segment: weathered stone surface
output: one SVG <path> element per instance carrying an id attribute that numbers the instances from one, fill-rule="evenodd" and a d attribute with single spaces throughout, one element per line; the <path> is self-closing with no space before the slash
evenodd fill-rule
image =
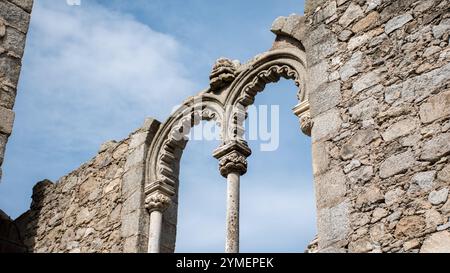
<path id="1" fill-rule="evenodd" d="M 393 18 L 386 23 L 385 27 L 385 31 L 388 35 L 389 34 L 397 29 L 401 28 L 403 26 L 407 23 L 414 19 L 413 18 L 411 15 L 412 14 L 404 14 Z"/>
<path id="2" fill-rule="evenodd" d="M 430 97 L 426 102 L 420 106 L 420 118 L 423 123 L 429 123 L 434 121 L 440 118 L 445 117 L 450 115 L 450 91 L 449 91 Z"/>
<path id="3" fill-rule="evenodd" d="M 350 229 L 349 213 L 350 205 L 348 201 L 345 201 L 333 207 L 320 209 L 318 211 L 318 228 L 319 248 L 323 249 L 338 241 L 345 239 Z"/>
<path id="4" fill-rule="evenodd" d="M 349 79 L 352 76 L 358 73 L 359 71 L 360 66 L 362 62 L 362 54 L 359 50 L 352 55 L 352 56 L 348 62 L 341 68 L 339 72 L 342 80 L 345 81 Z"/>
<path id="5" fill-rule="evenodd" d="M 385 101 L 388 103 L 401 103 L 406 101 L 411 102 L 418 98 L 424 98 L 428 96 L 436 90 L 445 84 L 450 80 L 450 63 L 426 73 L 419 76 L 414 77 L 395 85 L 390 86 L 385 89 Z"/>
<path id="6" fill-rule="evenodd" d="M 386 205 L 392 205 L 400 201 L 405 192 L 401 189 L 400 188 L 396 188 L 394 189 L 389 191 L 385 193 L 384 197 Z"/>
<path id="7" fill-rule="evenodd" d="M 440 211 L 444 214 L 450 214 L 450 199 L 448 199 L 446 203 L 440 208 Z"/>
<path id="8" fill-rule="evenodd" d="M 377 21 L 379 18 L 379 13 L 375 11 L 370 13 L 365 17 L 353 25 L 352 30 L 354 33 L 358 33 L 365 30 L 375 27 L 377 25 Z"/>
<path id="9" fill-rule="evenodd" d="M 313 171 L 314 175 L 318 175 L 323 173 L 328 169 L 330 162 L 330 158 L 328 154 L 327 147 L 326 143 L 322 142 L 317 142 L 312 144 Z"/>
<path id="10" fill-rule="evenodd" d="M 403 244 L 403 248 L 405 251 L 409 251 L 409 250 L 417 248 L 420 246 L 420 241 L 417 239 L 413 239 L 409 241 L 408 241 Z"/>
<path id="11" fill-rule="evenodd" d="M 308 70 L 308 84 L 311 88 L 311 92 L 313 92 L 322 84 L 328 81 L 328 77 L 329 73 L 327 71 L 329 67 L 328 63 L 326 62 L 322 62 L 318 64 L 317 64 L 312 67 L 311 66 Z"/>
<path id="12" fill-rule="evenodd" d="M 362 238 L 356 241 L 352 241 L 349 245 L 348 247 L 350 253 L 366 253 L 372 250 L 373 249 L 373 245 L 372 244 L 368 238 Z"/>
<path id="13" fill-rule="evenodd" d="M 339 24 L 345 27 L 346 27 L 352 23 L 355 20 L 363 16 L 364 13 L 359 5 L 353 3 L 352 2 L 339 20 Z"/>
<path id="14" fill-rule="evenodd" d="M 441 214 L 436 210 L 434 209 L 429 209 L 425 214 L 426 227 L 431 229 L 434 230 L 441 224 L 443 223 L 443 218 Z"/>
<path id="15" fill-rule="evenodd" d="M 436 53 L 440 52 L 441 50 L 442 49 L 438 46 L 433 46 L 426 48 L 422 56 L 425 57 L 429 57 Z"/>
<path id="16" fill-rule="evenodd" d="M 332 109 L 314 118 L 314 125 L 312 130 L 312 134 L 313 142 L 318 141 L 325 138 L 333 135 L 337 133 L 340 128 L 342 121 L 339 111 L 335 109 Z"/>
<path id="17" fill-rule="evenodd" d="M 31 13 L 32 8 L 33 4 L 33 0 L 9 0 L 10 2 L 15 4 L 23 9 L 29 13 Z"/>
<path id="18" fill-rule="evenodd" d="M 6 144 L 7 142 L 8 136 L 4 134 L 0 134 L 0 165 L 2 164 L 4 156 Z M 0 177 L 1 179 L 1 174 Z"/>
<path id="19" fill-rule="evenodd" d="M 395 233 L 394 233 L 397 238 L 410 238 L 418 234 L 425 228 L 426 224 L 423 218 L 423 217 L 414 215 L 416 216 L 408 216 L 401 219 L 396 226 Z"/>
<path id="20" fill-rule="evenodd" d="M 345 195 L 347 189 L 346 184 L 347 179 L 340 168 L 335 168 L 326 173 L 322 175 L 317 177 L 315 182 L 316 188 L 316 194 L 317 204 L 318 208 L 329 207 L 334 206 L 342 201 Z"/>
<path id="21" fill-rule="evenodd" d="M 282 30 L 286 22 L 287 18 L 283 16 L 279 16 L 281 17 L 276 18 L 272 25 L 271 30 L 274 34 L 281 34 L 281 30 Z"/>
<path id="22" fill-rule="evenodd" d="M 333 34 L 331 31 L 326 25 L 322 24 L 313 30 L 308 31 L 308 36 L 307 43 L 311 46 L 315 45 L 321 42 L 332 35 Z"/>
<path id="23" fill-rule="evenodd" d="M 414 11 L 417 12 L 423 12 L 427 10 L 433 6 L 434 4 L 434 0 L 425 0 L 420 2 L 423 2 L 421 3 L 414 8 Z"/>
<path id="24" fill-rule="evenodd" d="M 373 166 L 362 166 L 362 167 L 356 170 L 349 173 L 348 176 L 351 182 L 353 183 L 362 182 L 366 182 L 370 181 L 374 174 Z"/>
<path id="25" fill-rule="evenodd" d="M 422 190 L 426 190 L 427 191 L 432 189 L 434 184 L 434 180 L 436 175 L 436 171 L 428 171 L 426 172 L 422 172 L 415 174 L 412 178 L 412 183 L 414 183 L 418 185 Z"/>
<path id="26" fill-rule="evenodd" d="M 374 223 L 387 216 L 388 215 L 388 211 L 386 209 L 377 207 L 379 208 L 375 208 L 375 209 L 372 214 L 372 218 L 371 222 Z"/>
<path id="27" fill-rule="evenodd" d="M 448 197 L 448 192 L 449 192 L 448 188 L 444 188 L 442 189 L 437 191 L 433 191 L 429 194 L 428 199 L 428 200 L 431 204 L 436 205 L 446 202 Z"/>
<path id="28" fill-rule="evenodd" d="M 447 231 L 442 231 L 440 232 L 434 233 L 429 237 L 425 240 L 420 250 L 420 253 L 450 253 L 450 233 Z"/>
<path id="29" fill-rule="evenodd" d="M 292 14 L 286 18 L 286 20 L 281 30 L 281 32 L 286 34 L 288 35 L 292 35 L 295 29 L 299 28 L 303 21 L 303 16 Z"/>
<path id="30" fill-rule="evenodd" d="M 381 81 L 381 77 L 379 71 L 372 71 L 368 73 L 363 75 L 357 80 L 353 83 L 353 87 L 352 88 L 354 92 L 359 92 L 364 90 L 377 84 Z"/>
<path id="31" fill-rule="evenodd" d="M 437 178 L 441 181 L 446 182 L 450 182 L 450 164 L 447 164 L 442 170 L 438 172 Z"/>
<path id="32" fill-rule="evenodd" d="M 7 134 L 7 135 L 11 134 L 14 120 L 15 114 L 14 116 L 14 112 L 8 109 L 1 107 L 0 108 L 0 133 Z"/>
<path id="33" fill-rule="evenodd" d="M 374 9 L 380 5 L 382 1 L 383 0 L 367 0 L 367 6 L 368 4 L 367 11 L 370 11 Z"/>
<path id="34" fill-rule="evenodd" d="M 350 107 L 349 112 L 353 120 L 355 120 L 355 121 L 368 119 L 373 117 L 378 113 L 379 105 L 378 101 L 373 98 L 369 98 L 365 100 L 352 107 Z"/>
<path id="35" fill-rule="evenodd" d="M 450 133 L 445 133 L 447 134 L 441 134 L 426 142 L 425 142 L 422 153 L 420 157 L 422 160 L 431 161 L 433 162 L 438 160 L 443 156 L 447 155 L 450 151 Z"/>
<path id="36" fill-rule="evenodd" d="M 381 191 L 378 187 L 374 186 L 370 186 L 365 189 L 363 193 L 359 194 L 356 200 L 356 205 L 358 206 L 369 205 L 374 203 L 381 202 L 384 198 L 384 197 Z"/>
<path id="37" fill-rule="evenodd" d="M 442 20 L 442 21 L 439 25 L 435 26 L 433 26 L 433 34 L 436 39 L 438 39 L 442 37 L 446 32 L 449 32 L 450 28 L 450 19 L 444 19 L 446 20 Z"/>
<path id="38" fill-rule="evenodd" d="M 414 119 L 410 118 L 406 118 L 395 123 L 388 128 L 386 130 L 382 135 L 383 139 L 386 141 L 391 141 L 397 138 L 408 134 L 415 130 L 418 126 L 418 122 Z"/>
<path id="39" fill-rule="evenodd" d="M 394 175 L 407 171 L 410 167 L 414 166 L 415 162 L 416 162 L 414 156 L 411 151 L 407 151 L 402 153 L 394 155 L 386 159 L 380 166 L 380 174 L 379 174 L 381 178 L 387 178 Z"/>
<path id="40" fill-rule="evenodd" d="M 312 48 L 307 56 L 307 62 L 312 65 L 319 63 L 325 58 L 331 55 L 337 51 L 338 49 L 338 43 L 337 36 L 331 33 L 328 37 L 313 47 Z"/>
<path id="41" fill-rule="evenodd" d="M 330 17 L 332 17 L 336 12 L 337 5 L 335 1 L 331 1 L 330 3 L 317 13 L 316 17 L 316 21 L 319 23 Z"/>
<path id="42" fill-rule="evenodd" d="M 28 30 L 28 26 L 30 18 L 30 14 L 19 7 L 9 2 L 5 1 L 0 1 L 0 18 L 4 18 L 9 24 L 15 27 L 21 31 L 21 32 L 26 33 Z"/>
<path id="43" fill-rule="evenodd" d="M 338 105 L 341 100 L 341 85 L 339 81 L 336 81 L 328 84 L 324 84 L 318 88 L 315 92 L 310 95 L 311 104 L 318 106 L 311 109 L 311 114 L 313 117 L 318 115 Z"/>
<path id="44" fill-rule="evenodd" d="M 341 41 L 347 41 L 351 36 L 353 34 L 352 31 L 346 29 L 344 30 L 339 34 L 338 39 Z"/>
<path id="45" fill-rule="evenodd" d="M 24 51 L 25 41 L 26 35 L 21 32 L 13 28 L 8 28 L 8 30 L 4 39 L 3 43 L 3 47 L 6 51 L 10 51 L 15 53 L 18 56 L 22 56 Z M 1 26 L 0 31 L 1 32 Z M 1 38 L 1 33 L 0 36 Z"/>
<path id="46" fill-rule="evenodd" d="M 364 34 L 352 37 L 349 41 L 347 46 L 347 50 L 352 51 L 368 42 L 373 36 L 367 33 L 364 33 Z"/>
<path id="47" fill-rule="evenodd" d="M 5 36 L 6 32 L 6 26 L 4 22 L 0 20 L 0 38 L 3 38 Z"/>
<path id="48" fill-rule="evenodd" d="M 360 167 L 361 166 L 361 162 L 359 160 L 355 159 L 353 159 L 349 164 L 344 167 L 344 173 L 348 173 L 356 168 Z"/>
<path id="49" fill-rule="evenodd" d="M 2 138 L 0 142 L 0 180 L 2 176 L 1 164 L 2 166 L 7 137 L 11 134 L 14 118 L 14 112 L 11 111 L 14 105 L 16 93 L 16 87 L 19 79 L 19 75 L 21 67 L 21 59 L 25 43 L 25 34 L 28 29 L 31 8 L 33 0 L 12 0 L 10 1 L 0 1 L 0 134 Z"/>

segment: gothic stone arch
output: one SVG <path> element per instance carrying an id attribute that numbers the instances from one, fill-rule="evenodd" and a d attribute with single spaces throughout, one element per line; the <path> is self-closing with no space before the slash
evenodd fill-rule
<path id="1" fill-rule="evenodd" d="M 213 120 L 221 127 L 221 145 L 213 154 L 219 161 L 219 168 L 222 175 L 228 179 L 227 234 L 226 252 L 238 252 L 239 177 L 247 171 L 247 157 L 252 153 L 242 137 L 244 132 L 243 127 L 247 107 L 253 104 L 256 95 L 264 89 L 266 84 L 278 81 L 281 77 L 293 80 L 299 88 L 298 95 L 298 105 L 292 110 L 299 118 L 302 131 L 306 134 L 310 135 L 312 125 L 309 116 L 309 110 L 308 93 L 306 87 L 306 57 L 303 45 L 301 41 L 301 35 L 290 33 L 273 28 L 277 37 L 271 50 L 257 56 L 245 64 L 221 58 L 215 63 L 210 76 L 210 87 L 193 97 L 188 98 L 167 120 L 160 128 L 152 142 L 146 160 L 145 183 L 145 203 L 150 215 L 148 250 L 152 252 L 172 252 L 175 248 L 176 227 L 177 221 L 178 179 L 181 157 L 187 141 L 186 136 L 191 128 L 202 120 Z M 296 16 L 298 23 L 302 23 L 302 17 Z"/>

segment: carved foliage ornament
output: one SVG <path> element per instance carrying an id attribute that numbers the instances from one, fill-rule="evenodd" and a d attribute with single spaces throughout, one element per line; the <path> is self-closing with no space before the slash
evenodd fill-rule
<path id="1" fill-rule="evenodd" d="M 300 123 L 301 129 L 304 134 L 308 136 L 311 136 L 312 126 L 313 128 L 313 122 L 310 116 L 309 112 L 307 113 L 306 113 L 300 117 Z"/>
<path id="2" fill-rule="evenodd" d="M 169 197 L 164 194 L 160 193 L 153 193 L 155 194 L 148 195 L 145 200 L 145 206 L 150 212 L 153 211 L 157 210 L 158 211 L 163 212 L 170 206 L 171 200 Z"/>
<path id="3" fill-rule="evenodd" d="M 235 172 L 241 175 L 245 174 L 247 171 L 247 160 L 245 156 L 240 153 L 236 151 L 233 151 L 228 154 L 222 157 L 219 162 L 219 167 L 221 175 L 226 177 L 229 173 Z"/>
<path id="4" fill-rule="evenodd" d="M 236 65 L 230 60 L 225 58 L 221 58 L 216 61 L 216 62 L 213 67 L 210 77 L 210 86 L 212 90 L 217 90 L 224 87 L 228 85 L 235 79 L 236 75 Z"/>

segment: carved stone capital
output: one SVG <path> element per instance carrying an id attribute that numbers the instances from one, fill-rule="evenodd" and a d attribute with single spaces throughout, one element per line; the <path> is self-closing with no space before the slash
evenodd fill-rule
<path id="1" fill-rule="evenodd" d="M 171 196 L 175 195 L 172 188 L 162 181 L 156 181 L 151 183 L 145 187 L 145 207 L 151 212 L 157 210 L 163 212 L 170 206 L 171 202 Z"/>
<path id="2" fill-rule="evenodd" d="M 146 196 L 145 202 L 145 206 L 148 211 L 151 212 L 156 210 L 162 212 L 163 212 L 169 207 L 171 203 L 171 199 L 166 195 L 161 193 L 156 193 Z"/>
<path id="3" fill-rule="evenodd" d="M 310 116 L 309 112 L 307 113 L 306 113 L 300 117 L 300 123 L 301 129 L 304 134 L 308 136 L 311 136 L 312 126 L 313 128 L 313 122 Z"/>
<path id="4" fill-rule="evenodd" d="M 251 151 L 246 142 L 242 140 L 231 142 L 220 147 L 215 151 L 214 150 L 213 156 L 219 160 L 219 169 L 222 176 L 226 178 L 229 173 L 235 172 L 241 175 L 245 174 L 247 171 L 247 157 L 251 155 Z"/>
<path id="5" fill-rule="evenodd" d="M 299 118 L 300 126 L 303 133 L 308 136 L 311 136 L 312 126 L 313 128 L 313 122 L 311 118 L 310 111 L 309 103 L 307 100 L 294 107 L 293 111 L 295 115 Z"/>

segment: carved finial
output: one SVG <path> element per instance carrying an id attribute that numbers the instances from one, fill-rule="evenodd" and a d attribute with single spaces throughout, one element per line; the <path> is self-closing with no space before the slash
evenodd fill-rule
<path id="1" fill-rule="evenodd" d="M 251 151 L 246 142 L 241 140 L 228 143 L 220 147 L 214 151 L 213 156 L 219 160 L 219 169 L 222 176 L 226 178 L 229 173 L 236 172 L 240 175 L 244 175 L 247 171 L 247 162 L 246 158 L 251 155 Z"/>
<path id="2" fill-rule="evenodd" d="M 215 63 L 212 70 L 210 77 L 210 86 L 212 90 L 217 90 L 230 84 L 235 78 L 236 68 L 236 64 L 232 61 L 228 59 L 224 58 L 219 58 Z"/>
<path id="3" fill-rule="evenodd" d="M 171 200 L 170 198 L 165 195 L 161 193 L 153 193 L 155 194 L 148 195 L 145 200 L 145 206 L 150 212 L 156 210 L 162 212 L 163 212 L 170 206 Z"/>

